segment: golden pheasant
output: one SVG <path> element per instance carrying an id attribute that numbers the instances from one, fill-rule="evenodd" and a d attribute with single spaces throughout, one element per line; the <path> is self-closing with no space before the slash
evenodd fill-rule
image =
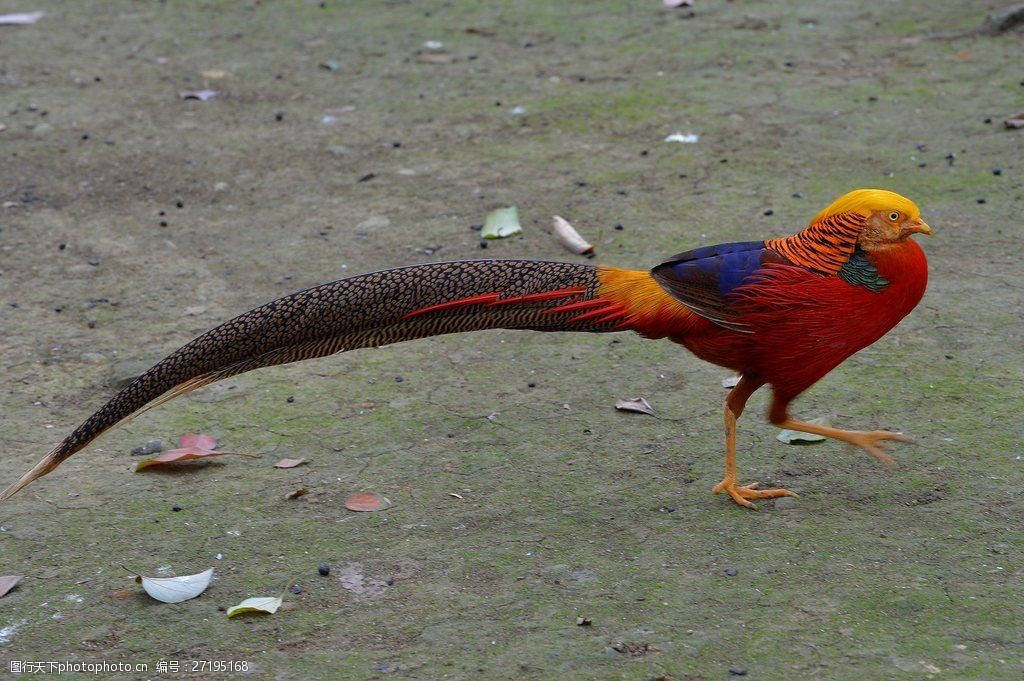
<path id="1" fill-rule="evenodd" d="M 736 371 L 742 376 L 725 401 L 725 476 L 713 492 L 726 492 L 738 504 L 753 508 L 750 499 L 796 495 L 785 489 L 758 490 L 757 483 L 739 485 L 736 464 L 736 424 L 750 395 L 767 383 L 773 392 L 768 418 L 776 426 L 825 436 L 862 447 L 886 464 L 892 462 L 880 443 L 886 439 L 905 440 L 902 435 L 886 431 L 848 431 L 797 420 L 787 413 L 790 402 L 852 354 L 878 340 L 918 304 L 927 284 L 927 262 L 911 234 L 932 234 L 913 202 L 888 190 L 860 189 L 842 196 L 815 217 L 805 229 L 788 237 L 704 247 L 678 254 L 647 272 L 578 263 L 515 260 L 475 260 L 416 265 L 351 277 L 293 293 L 249 311 L 210 330 L 167 356 L 114 396 L 1 495 L 0 502 L 51 470 L 109 429 L 144 410 L 224 378 L 262 367 L 283 364 L 360 348 L 456 332 L 495 328 L 593 332 L 634 331 L 648 338 L 668 338 L 705 360 Z"/>

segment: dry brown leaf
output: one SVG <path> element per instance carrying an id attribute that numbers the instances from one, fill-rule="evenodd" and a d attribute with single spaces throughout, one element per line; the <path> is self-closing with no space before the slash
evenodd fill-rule
<path id="1" fill-rule="evenodd" d="M 1012 115 L 1003 120 L 1005 127 L 1013 129 L 1024 128 L 1024 113 L 1019 113 L 1021 114 Z"/>
<path id="2" fill-rule="evenodd" d="M 19 575 L 11 575 L 7 576 L 0 576 L 0 597 L 4 596 L 16 585 L 20 582 L 23 576 Z"/>
<path id="3" fill-rule="evenodd" d="M 420 63 L 442 64 L 452 63 L 452 55 L 444 52 L 420 52 L 416 57 Z"/>
<path id="4" fill-rule="evenodd" d="M 308 460 L 304 458 L 295 459 L 289 458 L 284 458 L 274 464 L 274 468 L 287 469 L 296 467 L 303 464 L 308 463 Z"/>
<path id="5" fill-rule="evenodd" d="M 588 255 L 593 254 L 595 250 L 593 245 L 586 241 L 568 221 L 557 215 L 553 217 L 553 232 L 563 246 L 569 251 L 578 255 Z"/>
<path id="6" fill-rule="evenodd" d="M 646 414 L 654 416 L 654 411 L 648 402 L 643 397 L 639 397 L 630 400 L 618 399 L 615 406 L 619 410 Z"/>
<path id="7" fill-rule="evenodd" d="M 286 499 L 297 499 L 305 495 L 309 492 L 308 488 L 303 487 L 297 489 L 286 495 Z"/>
<path id="8" fill-rule="evenodd" d="M 349 510 L 360 512 L 369 512 L 382 510 L 392 506 L 391 502 L 386 498 L 375 493 L 369 492 L 362 492 L 349 497 L 345 502 L 345 507 Z"/>

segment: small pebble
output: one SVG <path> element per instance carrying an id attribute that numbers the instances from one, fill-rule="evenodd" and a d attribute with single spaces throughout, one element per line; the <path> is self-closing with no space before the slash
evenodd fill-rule
<path id="1" fill-rule="evenodd" d="M 166 227 L 168 226 L 168 222 L 165 220 L 161 220 L 158 224 L 162 227 Z"/>
<path id="2" fill-rule="evenodd" d="M 405 379 L 401 376 L 395 376 L 395 381 L 399 383 L 403 382 L 404 380 Z"/>
<path id="3" fill-rule="evenodd" d="M 991 124 L 992 122 L 992 118 L 990 117 L 986 117 L 983 122 L 986 124 Z"/>
<path id="4" fill-rule="evenodd" d="M 745 676 L 748 674 L 748 670 L 745 668 L 735 668 L 729 667 L 728 671 L 731 676 Z"/>
<path id="5" fill-rule="evenodd" d="M 180 209 L 184 207 L 184 203 L 180 200 L 176 202 L 176 207 Z"/>
<path id="6" fill-rule="evenodd" d="M 399 141 L 394 141 L 396 142 L 392 142 L 392 148 L 401 148 L 403 144 Z"/>
<path id="7" fill-rule="evenodd" d="M 1002 169 L 997 167 L 992 170 L 993 175 L 998 176 L 1002 174 Z"/>
<path id="8" fill-rule="evenodd" d="M 396 580 L 394 577 L 391 577 L 387 578 L 386 583 L 388 586 L 392 586 L 395 584 Z"/>
<path id="9" fill-rule="evenodd" d="M 322 576 L 328 576 L 330 573 L 330 566 L 327 564 L 321 564 L 318 568 L 318 573 Z"/>
<path id="10" fill-rule="evenodd" d="M 62 251 L 66 249 L 67 243 L 62 241 L 58 245 L 58 250 Z"/>
<path id="11" fill-rule="evenodd" d="M 8 532 L 13 529 L 13 525 L 9 523 L 3 523 L 5 524 L 0 524 L 0 532 Z"/>
<path id="12" fill-rule="evenodd" d="M 180 505 L 174 504 L 176 505 L 173 505 L 171 510 L 174 512 L 179 512 L 184 509 Z"/>
<path id="13" fill-rule="evenodd" d="M 484 249 L 488 248 L 488 244 L 486 240 L 481 240 L 479 243 L 479 248 Z"/>
<path id="14" fill-rule="evenodd" d="M 987 202 L 985 198 L 979 198 L 976 200 L 978 204 L 984 204 Z"/>
<path id="15" fill-rule="evenodd" d="M 474 231 L 481 231 L 483 227 L 483 224 L 473 224 L 469 227 Z"/>
<path id="16" fill-rule="evenodd" d="M 294 403 L 295 399 L 294 396 L 289 396 L 286 400 L 287 403 Z"/>
<path id="17" fill-rule="evenodd" d="M 766 216 L 770 216 L 774 214 L 774 211 L 771 209 L 766 209 L 763 214 Z"/>
<path id="18" fill-rule="evenodd" d="M 618 231 L 622 231 L 624 230 L 624 226 L 621 224 L 616 224 L 615 226 L 614 224 L 614 229 Z"/>
<path id="19" fill-rule="evenodd" d="M 730 577 L 735 576 L 738 574 L 738 570 L 734 568 L 728 568 L 723 571 L 725 575 Z"/>
<path id="20" fill-rule="evenodd" d="M 793 194 L 792 195 L 793 198 L 801 199 L 804 197 L 803 193 L 799 192 L 797 192 Z"/>
<path id="21" fill-rule="evenodd" d="M 537 383 L 535 382 L 529 382 L 528 385 L 529 388 L 535 388 L 537 385 Z"/>
<path id="22" fill-rule="evenodd" d="M 285 114 L 281 113 L 276 113 L 275 116 L 275 120 L 279 122 L 283 120 Z"/>
<path id="23" fill-rule="evenodd" d="M 363 175 L 358 179 L 359 183 L 370 181 L 376 177 L 375 173 L 370 172 Z"/>
<path id="24" fill-rule="evenodd" d="M 165 450 L 165 447 L 161 441 L 153 439 L 155 440 L 150 440 L 144 445 L 138 446 L 130 450 L 129 455 L 134 456 L 155 454 Z"/>
<path id="25" fill-rule="evenodd" d="M 297 584 L 293 584 L 289 589 L 290 592 L 297 595 L 302 593 L 302 587 Z"/>

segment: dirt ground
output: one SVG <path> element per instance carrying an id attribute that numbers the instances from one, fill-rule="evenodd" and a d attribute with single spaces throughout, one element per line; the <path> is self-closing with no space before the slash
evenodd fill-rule
<path id="1" fill-rule="evenodd" d="M 35 26 L 0 26 L 0 419 L 0 483 L 9 484 L 111 395 L 115 385 L 218 322 L 289 291 L 361 272 L 419 262 L 491 256 L 574 260 L 549 233 L 550 215 L 565 215 L 598 245 L 598 262 L 643 269 L 692 246 L 792 234 L 836 196 L 862 185 L 893 189 L 917 201 L 936 236 L 924 241 L 932 276 L 923 304 L 888 336 L 844 364 L 795 403 L 795 413 L 855 428 L 882 427 L 911 433 L 917 444 L 892 446 L 896 471 L 833 442 L 800 447 L 777 443 L 759 394 L 740 425 L 740 476 L 802 493 L 749 513 L 709 490 L 721 478 L 721 371 L 667 342 L 612 336 L 491 332 L 427 340 L 246 374 L 164 406 L 111 433 L 0 508 L 0 573 L 26 576 L 0 603 L 0 660 L 146 664 L 149 670 L 104 674 L 112 678 L 579 679 L 1018 679 L 1024 677 L 1024 422 L 1024 286 L 1020 274 L 1024 179 L 1024 130 L 1005 130 L 1001 119 L 1024 110 L 1023 32 L 986 36 L 975 31 L 996 3 L 911 0 L 873 3 L 697 1 L 692 9 L 666 10 L 658 0 L 619 2 L 19 2 L 0 0 L 0 13 L 45 9 Z M 224 449 L 260 454 L 256 459 L 228 457 L 167 472 L 134 473 L 131 448 L 191 432 L 212 433 Z M 217 570 L 205 595 L 175 606 L 149 600 L 122 566 L 150 576 Z M 481 249 L 473 224 L 504 205 L 518 205 L 525 232 Z M 274 616 L 227 619 L 223 610 L 250 596 L 277 595 L 292 581 L 301 587 Z M 346 496 L 375 490 L 396 504 L 385 512 L 354 514 L 342 508 Z M 616 412 L 614 401 L 642 395 L 658 417 Z M 181 90 L 217 90 L 210 101 L 180 100 Z M 282 456 L 312 461 L 289 471 L 271 467 Z M 664 142 L 674 132 L 700 135 L 697 144 Z"/>

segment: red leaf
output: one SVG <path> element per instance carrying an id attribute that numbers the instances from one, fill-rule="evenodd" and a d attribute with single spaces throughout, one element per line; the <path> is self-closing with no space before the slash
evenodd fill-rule
<path id="1" fill-rule="evenodd" d="M 284 458 L 274 464 L 274 467 L 282 469 L 293 468 L 303 464 L 308 463 L 308 460 L 303 458 L 298 459 Z"/>
<path id="2" fill-rule="evenodd" d="M 9 576 L 0 576 L 0 597 L 2 597 L 8 593 L 23 577 L 19 575 L 11 575 Z"/>
<path id="3" fill-rule="evenodd" d="M 195 459 L 227 455 L 234 455 L 245 456 L 253 458 L 259 458 L 255 455 L 239 452 L 223 452 L 214 450 L 187 448 L 178 448 L 180 449 L 168 450 L 153 458 L 140 461 L 136 464 L 135 470 L 139 471 L 151 466 L 157 465 L 172 464 Z"/>
<path id="4" fill-rule="evenodd" d="M 369 492 L 364 492 L 349 497 L 345 502 L 345 507 L 349 510 L 363 512 L 378 511 L 390 507 L 391 503 L 388 499 L 375 493 Z"/>
<path id="5" fill-rule="evenodd" d="M 184 434 L 179 439 L 179 447 L 185 449 L 192 449 L 210 451 L 214 450 L 217 442 L 213 436 L 202 434 Z"/>

